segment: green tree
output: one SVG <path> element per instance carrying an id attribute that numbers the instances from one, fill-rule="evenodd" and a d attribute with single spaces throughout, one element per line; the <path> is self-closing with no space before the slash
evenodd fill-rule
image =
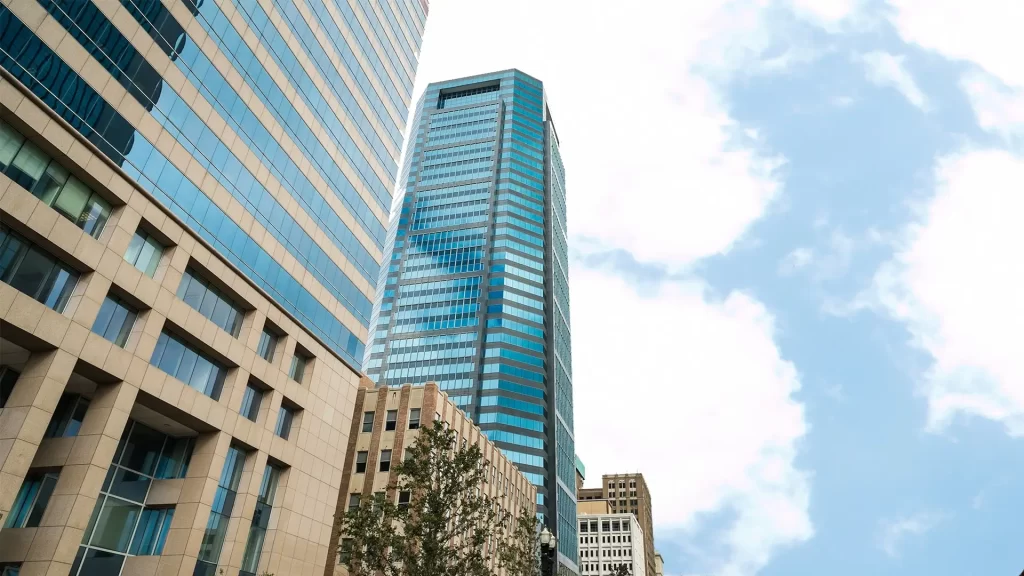
<path id="1" fill-rule="evenodd" d="M 505 568 L 507 576 L 540 576 L 539 552 L 537 536 L 539 523 L 536 516 L 528 508 L 523 507 L 515 518 L 506 517 L 501 524 L 501 538 L 498 548 L 499 565 Z"/>
<path id="2" fill-rule="evenodd" d="M 514 562 L 508 539 L 524 538 L 530 529 L 527 519 L 514 519 L 500 510 L 496 500 L 480 491 L 485 475 L 480 448 L 476 444 L 457 446 L 454 432 L 438 420 L 432 426 L 421 428 L 416 441 L 408 450 L 407 457 L 395 467 L 397 481 L 390 484 L 387 490 L 363 499 L 358 507 L 347 512 L 341 520 L 342 542 L 341 555 L 352 576 L 491 576 L 490 560 Z M 510 575 L 535 576 L 535 572 L 510 572 Z M 408 505 L 395 503 L 398 495 L 408 500 Z M 530 544 L 524 541 L 518 549 L 528 551 Z M 534 517 L 525 510 L 523 516 Z M 528 541 L 534 542 L 532 532 Z"/>

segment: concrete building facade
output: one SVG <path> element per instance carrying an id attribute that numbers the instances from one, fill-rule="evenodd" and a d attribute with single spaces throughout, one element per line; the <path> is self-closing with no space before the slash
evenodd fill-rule
<path id="1" fill-rule="evenodd" d="M 373 382 L 364 378 L 355 400 L 355 411 L 343 470 L 344 482 L 336 507 L 337 520 L 348 508 L 357 507 L 362 499 L 386 490 L 399 479 L 392 463 L 402 461 L 407 448 L 414 445 L 420 426 L 430 426 L 435 419 L 443 420 L 456 434 L 456 443 L 477 444 L 481 449 L 486 467 L 481 492 L 494 498 L 501 509 L 516 517 L 524 507 L 531 513 L 535 513 L 536 488 L 466 415 L 434 382 L 421 386 L 373 387 Z M 333 564 L 326 567 L 325 576 L 346 576 L 350 573 L 343 560 L 347 550 L 336 520 L 330 541 L 337 544 L 338 553 Z M 388 497 L 400 502 L 410 495 L 391 490 Z"/>
<path id="2" fill-rule="evenodd" d="M 645 535 L 635 516 L 630 513 L 608 514 L 582 514 L 578 515 L 579 529 L 580 576 L 600 576 L 613 574 L 618 566 L 625 565 L 632 576 L 645 576 L 654 572 L 647 572 L 647 563 L 645 557 Z"/>
<path id="3" fill-rule="evenodd" d="M 612 513 L 631 513 L 635 515 L 646 536 L 645 541 L 645 560 L 647 564 L 646 570 L 648 574 L 655 574 L 655 554 L 652 507 L 650 492 L 642 474 L 607 474 L 602 476 L 602 486 L 598 488 L 584 488 L 579 490 L 578 497 L 580 501 L 591 500 L 608 500 Z"/>
<path id="4" fill-rule="evenodd" d="M 430 84 L 420 102 L 400 178 L 403 188 L 398 217 L 388 235 L 389 264 L 382 269 L 372 321 L 373 338 L 364 362 L 365 373 L 379 385 L 434 381 L 453 398 L 538 488 L 538 509 L 550 531 L 557 536 L 559 573 L 572 575 L 576 572 L 575 472 L 565 171 L 560 154 L 560 143 L 542 82 L 516 69 Z"/>
<path id="5" fill-rule="evenodd" d="M 267 570 L 279 574 L 319 574 L 334 556 L 330 536 L 359 378 L 354 368 L 275 299 L 139 185 L 72 126 L 5 72 L 0 70 L 0 517 L 0 569 L 4 574 L 97 576 L 165 574 L 211 576 L 219 571 L 246 576 Z"/>

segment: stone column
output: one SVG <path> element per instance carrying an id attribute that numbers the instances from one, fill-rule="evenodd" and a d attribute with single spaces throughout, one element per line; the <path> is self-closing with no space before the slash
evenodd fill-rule
<path id="1" fill-rule="evenodd" d="M 116 384 L 98 386 L 69 455 L 60 471 L 60 475 L 53 494 L 42 518 L 20 573 L 25 576 L 55 576 L 68 574 L 95 506 L 103 481 L 112 462 L 138 392 L 136 387 L 123 381 Z"/>
<path id="2" fill-rule="evenodd" d="M 76 363 L 76 357 L 62 349 L 31 354 L 14 387 L 6 407 L 0 410 L 0 516 L 6 518 L 33 459 L 54 411 Z"/>

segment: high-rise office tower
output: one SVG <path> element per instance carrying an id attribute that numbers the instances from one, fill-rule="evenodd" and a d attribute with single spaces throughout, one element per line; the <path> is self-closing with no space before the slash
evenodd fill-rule
<path id="1" fill-rule="evenodd" d="M 404 191 L 398 218 L 393 221 L 385 251 L 391 257 L 382 271 L 371 329 L 374 333 L 363 370 L 380 386 L 437 381 L 538 488 L 538 508 L 550 530 L 556 532 L 561 572 L 577 573 L 575 479 L 566 226 L 565 179 L 557 135 L 541 82 L 515 69 L 428 85 L 418 108 L 401 175 Z"/>
<path id="2" fill-rule="evenodd" d="M 425 0 L 22 0 L 0 3 L 0 574 L 76 574 L 309 574 L 322 571 L 335 554 L 328 541 L 380 265 L 427 5 Z"/>

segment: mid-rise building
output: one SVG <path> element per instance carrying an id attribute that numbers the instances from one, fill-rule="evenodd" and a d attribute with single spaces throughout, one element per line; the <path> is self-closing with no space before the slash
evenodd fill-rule
<path id="1" fill-rule="evenodd" d="M 63 575 L 318 573 L 334 561 L 330 531 L 362 359 L 384 244 L 394 182 L 427 7 L 425 0 L 343 3 L 272 0 L 233 3 L 213 0 L 5 1 L 0 11 L 0 573 Z"/>
<path id="2" fill-rule="evenodd" d="M 559 150 L 559 141 L 542 83 L 516 69 L 430 84 L 418 106 L 401 175 L 402 199 L 385 248 L 389 263 L 382 271 L 372 325 L 373 337 L 363 369 L 379 386 L 436 381 L 538 488 L 538 511 L 557 540 L 560 573 L 576 574 L 575 467 L 566 223 L 565 173 Z"/>
<path id="3" fill-rule="evenodd" d="M 335 526 L 331 534 L 331 542 L 337 545 L 336 563 L 327 566 L 324 576 L 346 576 L 350 573 L 344 561 L 349 549 L 342 537 L 339 520 L 346 510 L 358 507 L 362 499 L 386 490 L 398 480 L 393 462 L 401 461 L 407 449 L 414 444 L 421 426 L 430 426 L 435 419 L 441 419 L 456 435 L 456 444 L 478 444 L 486 466 L 481 492 L 494 498 L 501 509 L 517 517 L 524 506 L 529 513 L 535 513 L 536 488 L 444 392 L 431 382 L 424 386 L 374 387 L 372 381 L 364 378 L 355 400 L 355 409 L 342 476 L 343 488 L 338 497 Z M 398 503 L 410 501 L 410 494 L 392 491 L 387 495 Z M 494 564 L 493 568 L 499 576 L 504 571 Z"/>
<path id="4" fill-rule="evenodd" d="M 613 574 L 619 566 L 625 565 L 632 576 L 645 576 L 654 572 L 647 572 L 647 563 L 645 557 L 645 535 L 635 516 L 630 513 L 608 514 L 582 514 L 578 515 L 579 531 L 580 576 L 603 576 Z"/>
<path id="5" fill-rule="evenodd" d="M 662 555 L 656 551 L 655 556 L 655 576 L 664 576 L 664 563 Z"/>
<path id="6" fill-rule="evenodd" d="M 645 560 L 647 564 L 646 570 L 650 575 L 655 573 L 655 558 L 652 508 L 650 491 L 642 474 L 638 473 L 630 474 L 607 474 L 602 476 L 602 486 L 598 488 L 584 488 L 579 490 L 578 497 L 580 501 L 591 500 L 607 500 L 613 513 L 631 513 L 635 515 L 646 536 L 645 543 Z"/>

